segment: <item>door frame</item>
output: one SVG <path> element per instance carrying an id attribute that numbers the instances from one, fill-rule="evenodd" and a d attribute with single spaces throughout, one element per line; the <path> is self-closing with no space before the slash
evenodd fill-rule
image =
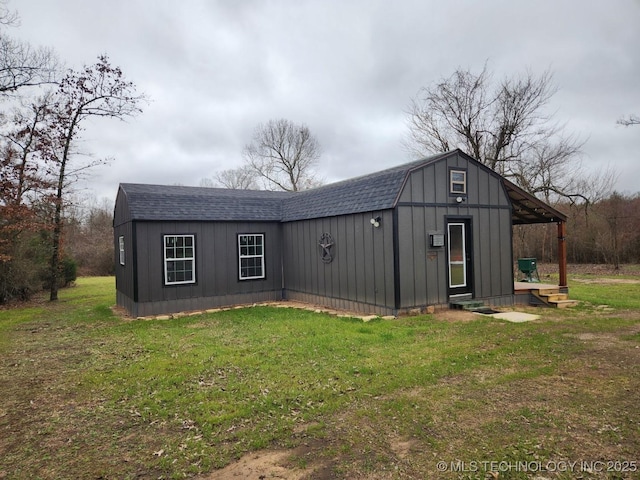
<path id="1" fill-rule="evenodd" d="M 473 250 L 473 218 L 469 216 L 445 216 L 446 236 L 446 281 L 448 296 L 469 296 L 474 297 L 473 266 L 474 253 Z M 460 286 L 451 286 L 450 240 L 450 225 L 457 225 L 463 225 L 464 235 L 463 239 L 464 243 L 464 260 L 465 284 Z"/>

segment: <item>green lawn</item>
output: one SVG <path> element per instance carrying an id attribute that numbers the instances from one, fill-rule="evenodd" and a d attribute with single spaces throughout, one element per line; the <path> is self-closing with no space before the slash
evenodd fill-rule
<path id="1" fill-rule="evenodd" d="M 310 478 L 485 478 L 492 462 L 504 462 L 499 478 L 534 478 L 516 467 L 518 462 L 539 462 L 547 467 L 568 461 L 640 461 L 640 412 L 637 395 L 640 390 L 640 285 L 635 283 L 586 283 L 572 278 L 571 296 L 584 302 L 574 310 L 536 310 L 542 320 L 517 325 L 481 316 L 456 320 L 439 315 L 368 322 L 291 309 L 255 307 L 169 320 L 125 320 L 111 313 L 115 298 L 113 278 L 80 278 L 76 287 L 61 291 L 59 303 L 37 302 L 27 307 L 0 311 L 0 478 L 182 478 L 214 472 L 249 452 L 271 449 L 289 449 L 286 468 Z M 640 478 L 637 472 L 594 471 L 537 473 L 548 478 Z M 444 460 L 447 471 L 437 469 Z"/>

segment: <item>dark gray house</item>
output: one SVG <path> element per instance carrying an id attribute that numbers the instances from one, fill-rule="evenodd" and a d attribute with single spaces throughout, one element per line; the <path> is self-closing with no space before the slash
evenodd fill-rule
<path id="1" fill-rule="evenodd" d="M 417 308 L 448 305 L 453 299 L 468 298 L 481 299 L 494 306 L 511 305 L 515 302 L 512 247 L 512 224 L 556 222 L 559 230 L 559 251 L 564 250 L 564 215 L 530 195 L 464 153 L 458 150 L 345 181 L 297 193 L 132 184 L 120 184 L 114 214 L 117 302 L 134 316 L 142 316 L 286 299 L 381 315 L 396 314 Z M 560 284 L 566 286 L 566 272 L 560 264 Z"/>

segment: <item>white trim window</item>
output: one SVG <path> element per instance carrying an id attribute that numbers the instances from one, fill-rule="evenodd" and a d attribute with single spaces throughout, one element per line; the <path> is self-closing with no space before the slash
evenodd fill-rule
<path id="1" fill-rule="evenodd" d="M 238 234 L 238 241 L 239 267 L 239 280 L 261 279 L 265 278 L 264 257 L 264 234 Z"/>
<path id="2" fill-rule="evenodd" d="M 165 285 L 174 285 L 195 283 L 196 279 L 195 274 L 195 235 L 164 235 L 164 281 Z"/>
<path id="3" fill-rule="evenodd" d="M 464 170 L 460 170 L 450 169 L 450 194 L 467 194 L 467 172 Z"/>
<path id="4" fill-rule="evenodd" d="M 120 265 L 124 266 L 125 264 L 125 243 L 124 236 L 119 236 L 118 240 L 119 242 L 119 261 Z"/>

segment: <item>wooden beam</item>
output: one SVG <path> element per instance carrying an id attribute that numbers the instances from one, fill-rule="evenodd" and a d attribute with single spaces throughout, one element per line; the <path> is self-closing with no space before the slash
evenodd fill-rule
<path id="1" fill-rule="evenodd" d="M 567 258 L 566 235 L 566 222 L 561 221 L 557 223 L 558 229 L 558 252 L 559 274 L 559 287 L 567 287 Z"/>

